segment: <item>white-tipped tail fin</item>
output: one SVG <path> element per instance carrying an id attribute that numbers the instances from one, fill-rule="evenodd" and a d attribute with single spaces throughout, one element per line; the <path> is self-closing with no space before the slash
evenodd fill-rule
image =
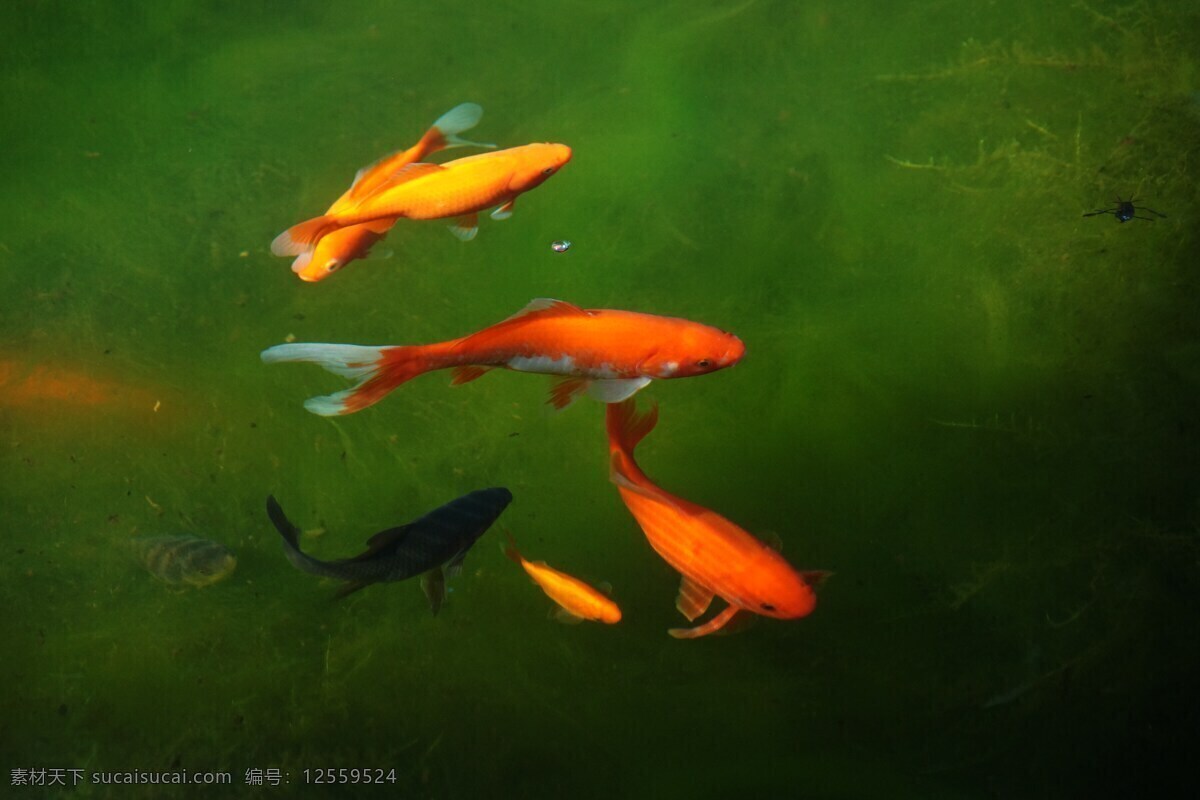
<path id="1" fill-rule="evenodd" d="M 324 416 L 333 416 L 352 413 L 374 404 L 400 385 L 430 369 L 430 362 L 424 355 L 427 348 L 420 346 L 367 346 L 317 343 L 290 343 L 272 347 L 262 352 L 261 357 L 265 363 L 293 362 L 310 362 L 356 382 L 354 387 L 334 394 L 311 398 L 305 402 L 305 408 L 313 413 Z"/>

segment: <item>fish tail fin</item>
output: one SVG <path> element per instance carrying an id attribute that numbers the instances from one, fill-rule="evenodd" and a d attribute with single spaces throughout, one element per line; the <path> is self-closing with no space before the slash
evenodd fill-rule
<path id="1" fill-rule="evenodd" d="M 631 459 L 636 447 L 645 436 L 653 430 L 657 423 L 658 415 L 658 405 L 652 405 L 647 411 L 639 413 L 636 402 L 632 397 L 620 402 L 607 405 L 606 416 L 606 423 L 611 449 L 622 452 Z"/>
<path id="2" fill-rule="evenodd" d="M 299 550 L 299 539 L 300 531 L 287 517 L 273 496 L 269 495 L 267 499 L 267 510 L 269 517 L 276 528 L 283 537 L 288 545 L 294 549 Z"/>
<path id="3" fill-rule="evenodd" d="M 293 362 L 310 362 L 357 382 L 352 388 L 330 395 L 311 398 L 303 403 L 310 412 L 323 416 L 335 416 L 356 412 L 374 404 L 400 385 L 433 368 L 426 354 L 428 348 L 420 346 L 403 346 L 385 347 L 314 343 L 293 343 L 274 346 L 263 351 L 260 358 L 266 363 Z"/>
<path id="4" fill-rule="evenodd" d="M 309 250 L 325 235 L 339 227 L 337 221 L 329 215 L 322 215 L 295 225 L 277 236 L 271 244 L 271 252 L 277 256 L 299 256 Z"/>
<path id="5" fill-rule="evenodd" d="M 522 564 L 523 559 L 517 548 L 515 540 L 510 531 L 505 530 L 506 542 L 502 543 L 501 548 L 505 556 L 517 564 Z"/>
<path id="6" fill-rule="evenodd" d="M 437 119 L 426 135 L 427 153 L 443 149 L 462 146 L 472 146 L 486 148 L 495 148 L 496 144 L 474 142 L 462 138 L 457 135 L 476 126 L 484 113 L 482 107 L 477 104 L 468 102 L 458 105 Z"/>

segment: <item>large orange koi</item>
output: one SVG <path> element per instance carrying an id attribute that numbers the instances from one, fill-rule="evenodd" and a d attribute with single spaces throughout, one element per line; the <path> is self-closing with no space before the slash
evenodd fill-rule
<path id="1" fill-rule="evenodd" d="M 653 380 L 703 375 L 734 364 L 744 355 L 744 345 L 736 336 L 703 324 L 682 319 L 618 310 L 585 310 L 560 300 L 535 299 L 523 310 L 505 320 L 466 337 L 428 345 L 398 346 L 367 346 L 312 343 L 281 344 L 267 349 L 261 355 L 263 362 L 315 362 L 330 371 L 358 381 L 354 387 L 332 395 L 307 399 L 304 406 L 313 413 L 326 416 L 353 413 L 377 402 L 394 389 L 426 371 L 454 369 L 453 385 L 470 382 L 494 367 L 559 376 L 549 402 L 561 409 L 582 393 L 611 404 L 628 398 Z"/>
<path id="2" fill-rule="evenodd" d="M 657 424 L 657 407 L 639 415 L 633 398 L 608 407 L 606 420 L 610 449 L 610 477 L 654 550 L 683 576 L 676 604 L 678 609 L 690 622 L 705 613 L 715 595 L 730 605 L 706 623 L 690 629 L 669 629 L 669 634 L 677 638 L 696 638 L 719 630 L 738 614 L 746 612 L 783 619 L 806 617 L 815 607 L 816 597 L 812 587 L 828 576 L 829 572 L 797 572 L 778 553 L 729 520 L 715 512 L 668 493 L 654 484 L 639 468 L 633 457 L 635 447 Z"/>

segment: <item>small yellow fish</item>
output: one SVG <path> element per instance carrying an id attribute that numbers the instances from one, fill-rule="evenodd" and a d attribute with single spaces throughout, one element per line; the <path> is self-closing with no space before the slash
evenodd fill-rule
<path id="1" fill-rule="evenodd" d="M 616 603 L 597 589 L 578 579 L 550 567 L 543 561 L 529 562 L 518 551 L 512 535 L 507 533 L 509 545 L 504 550 L 506 556 L 523 567 L 526 572 L 560 608 L 556 616 L 561 621 L 573 623 L 585 619 L 613 624 L 620 621 L 622 614 Z"/>

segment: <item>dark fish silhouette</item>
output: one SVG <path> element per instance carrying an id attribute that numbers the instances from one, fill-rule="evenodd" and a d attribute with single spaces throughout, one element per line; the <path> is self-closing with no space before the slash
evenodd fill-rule
<path id="1" fill-rule="evenodd" d="M 407 524 L 376 533 L 367 542 L 368 549 L 355 557 L 333 561 L 321 561 L 304 554 L 299 547 L 299 530 L 288 519 L 274 497 L 268 497 L 267 510 L 272 522 L 282 535 L 286 557 L 298 570 L 321 576 L 335 578 L 348 582 L 335 594 L 339 599 L 373 583 L 403 580 L 423 574 L 422 585 L 435 615 L 444 597 L 443 565 L 451 576 L 458 575 L 467 552 L 479 537 L 491 526 L 512 500 L 512 495 L 506 488 L 498 487 L 475 491 L 454 500 Z"/>

